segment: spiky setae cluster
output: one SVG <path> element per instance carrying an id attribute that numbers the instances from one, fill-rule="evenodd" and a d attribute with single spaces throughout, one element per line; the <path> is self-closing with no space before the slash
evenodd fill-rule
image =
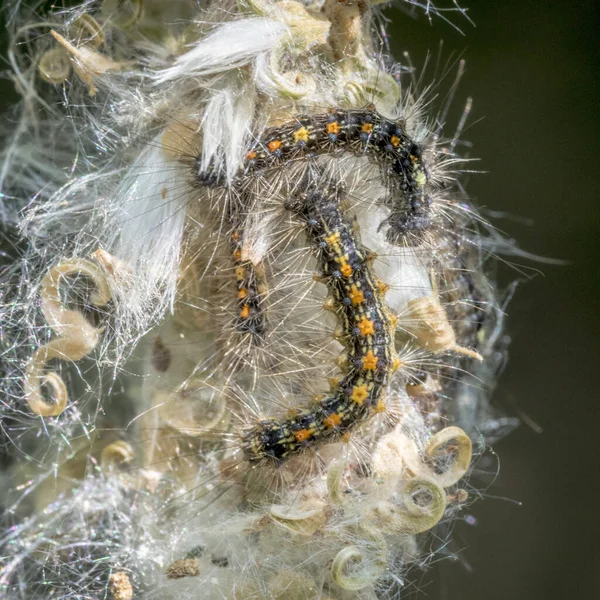
<path id="1" fill-rule="evenodd" d="M 382 2 L 363 0 L 215 0 L 206 8 L 191 0 L 105 0 L 67 9 L 8 6 L 11 39 L 8 56 L 22 101 L 15 109 L 2 154 L 2 217 L 9 246 L 3 271 L 1 342 L 2 527 L 0 589 L 6 598 L 221 599 L 400 599 L 414 569 L 445 548 L 453 520 L 476 491 L 465 478 L 472 472 L 473 441 L 479 449 L 498 428 L 488 398 L 503 355 L 501 308 L 485 273 L 485 226 L 456 185 L 461 169 L 457 137 L 445 138 L 442 119 L 424 117 L 431 94 L 403 81 L 412 74 L 382 53 L 373 23 Z M 447 14 L 426 2 L 427 14 Z"/>

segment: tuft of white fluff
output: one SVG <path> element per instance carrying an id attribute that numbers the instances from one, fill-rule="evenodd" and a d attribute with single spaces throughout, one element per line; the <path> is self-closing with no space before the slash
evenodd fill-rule
<path id="1" fill-rule="evenodd" d="M 144 313 L 150 310 L 158 295 L 163 295 L 163 301 L 172 308 L 179 271 L 180 256 L 187 206 L 191 199 L 193 191 L 189 182 L 189 173 L 182 164 L 168 158 L 161 147 L 159 135 L 142 153 L 125 174 L 116 190 L 103 201 L 109 216 L 105 228 L 105 238 L 101 243 L 110 253 L 127 264 L 128 274 L 120 289 L 121 295 L 129 312 L 142 318 Z"/>
<path id="2" fill-rule="evenodd" d="M 173 66 L 158 72 L 155 77 L 156 84 L 160 84 L 183 77 L 204 77 L 237 68 L 247 64 L 256 58 L 257 53 L 268 51 L 276 45 L 287 30 L 283 23 L 264 18 L 242 19 L 221 25 L 199 43 L 195 44 L 194 48 L 176 59 Z"/>

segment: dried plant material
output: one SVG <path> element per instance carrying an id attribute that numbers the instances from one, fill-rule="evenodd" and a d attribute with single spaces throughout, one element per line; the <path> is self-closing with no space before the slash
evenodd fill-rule
<path id="1" fill-rule="evenodd" d="M 338 552 L 333 560 L 331 567 L 331 577 L 334 583 L 344 590 L 353 591 L 361 590 L 373 585 L 385 570 L 387 566 L 387 557 L 388 549 L 385 537 L 371 525 L 362 524 L 356 527 L 357 544 L 347 546 Z"/>
<path id="2" fill-rule="evenodd" d="M 126 29 L 134 27 L 142 18 L 144 9 L 144 0 L 103 0 L 101 12 L 111 22 L 116 23 L 118 27 Z"/>
<path id="3" fill-rule="evenodd" d="M 112 596 L 113 600 L 133 600 L 133 587 L 126 572 L 116 572 L 111 574 L 109 581 L 109 589 Z"/>
<path id="4" fill-rule="evenodd" d="M 319 587 L 313 578 L 305 572 L 300 572 L 289 570 L 281 570 L 269 579 L 269 588 L 272 600 L 318 600 L 319 596 Z"/>
<path id="5" fill-rule="evenodd" d="M 90 96 L 94 96 L 97 90 L 95 83 L 96 78 L 108 72 L 121 70 L 126 64 L 117 62 L 85 46 L 76 47 L 55 31 L 50 31 L 54 38 L 71 54 L 74 65 L 75 72 L 88 87 Z"/>
<path id="6" fill-rule="evenodd" d="M 124 464 L 128 464 L 133 460 L 135 453 L 131 445 L 124 441 L 121 440 L 107 445 L 102 451 L 100 459 L 100 463 L 102 468 L 105 473 L 109 473 Z"/>
<path id="7" fill-rule="evenodd" d="M 78 44 L 90 43 L 98 49 L 105 43 L 105 35 L 101 25 L 99 24 L 97 20 L 88 13 L 84 13 L 75 19 L 72 24 L 70 30 L 70 34 L 77 40 Z"/>
<path id="8" fill-rule="evenodd" d="M 449 322 L 444 309 L 437 298 L 431 297 L 423 297 L 408 301 L 407 307 L 408 311 L 402 322 L 403 328 L 413 335 L 418 345 L 434 353 L 452 351 L 469 356 L 482 362 L 483 358 L 478 352 L 457 345 L 455 334 Z"/>
<path id="9" fill-rule="evenodd" d="M 328 40 L 336 60 L 347 61 L 354 59 L 362 59 L 364 54 L 362 29 L 364 25 L 362 18 L 367 9 L 366 0 L 324 0 L 323 11 L 331 23 Z"/>
<path id="10" fill-rule="evenodd" d="M 270 509 L 270 516 L 275 522 L 296 534 L 303 536 L 312 536 L 325 525 L 327 518 L 325 510 L 325 504 L 316 500 L 312 502 L 304 501 L 300 507 L 292 506 L 272 505 Z"/>
<path id="11" fill-rule="evenodd" d="M 344 482 L 346 470 L 346 463 L 342 460 L 336 460 L 331 463 L 327 472 L 327 490 L 330 501 L 334 504 L 340 504 L 344 502 L 344 492 L 348 489 Z"/>
<path id="12" fill-rule="evenodd" d="M 53 84 L 60 84 L 65 82 L 68 78 L 71 72 L 71 63 L 67 51 L 62 48 L 57 47 L 49 50 L 44 53 L 41 58 L 38 67 L 40 75 L 46 82 Z"/>
<path id="13" fill-rule="evenodd" d="M 81 312 L 71 310 L 63 306 L 59 290 L 61 280 L 68 275 L 82 274 L 88 277 L 94 282 L 96 289 L 89 301 L 97 307 L 104 307 L 111 300 L 111 293 L 104 277 L 95 264 L 82 259 L 75 259 L 61 263 L 52 269 L 43 279 L 40 288 L 41 309 L 48 324 L 59 337 L 49 342 L 34 353 L 28 363 L 24 380 L 25 397 L 32 411 L 39 416 L 56 416 L 63 412 L 68 402 L 68 395 L 62 378 L 57 373 L 45 373 L 44 369 L 49 361 L 56 358 L 71 361 L 80 360 L 92 352 L 98 343 L 101 330 L 93 327 Z M 51 404 L 42 398 L 41 385 L 47 385 L 52 389 L 55 401 Z"/>
<path id="14" fill-rule="evenodd" d="M 227 422 L 227 393 L 225 389 L 200 379 L 193 379 L 169 394 L 157 392 L 154 402 L 159 412 L 159 418 L 163 423 L 185 435 L 193 437 L 204 437 L 209 436 L 217 429 L 223 431 Z"/>
<path id="15" fill-rule="evenodd" d="M 177 579 L 189 577 L 195 577 L 200 575 L 200 561 L 196 558 L 186 558 L 184 559 L 176 560 L 167 567 L 166 574 L 167 578 L 172 579 Z"/>
<path id="16" fill-rule="evenodd" d="M 424 455 L 420 454 L 414 441 L 403 435 L 398 436 L 398 445 L 399 451 L 411 472 L 419 476 L 430 477 L 444 487 L 448 487 L 458 482 L 467 472 L 470 466 L 472 457 L 472 443 L 470 439 L 462 429 L 452 426 L 443 429 L 432 436 L 427 445 Z"/>

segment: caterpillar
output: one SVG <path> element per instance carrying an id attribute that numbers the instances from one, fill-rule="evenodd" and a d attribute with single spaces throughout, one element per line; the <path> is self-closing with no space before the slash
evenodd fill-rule
<path id="1" fill-rule="evenodd" d="M 392 194 L 391 211 L 387 221 L 388 227 L 387 238 L 394 243 L 418 236 L 431 227 L 431 199 L 427 193 L 428 174 L 423 161 L 423 149 L 408 136 L 404 120 L 389 120 L 377 112 L 372 104 L 365 109 L 330 109 L 327 113 L 315 115 L 299 115 L 279 126 L 266 129 L 248 149 L 236 183 L 254 172 L 279 165 L 291 160 L 300 159 L 323 154 L 342 154 L 346 152 L 371 158 L 381 165 L 382 174 Z M 213 164 L 202 170 L 201 156 L 196 160 L 197 182 L 202 185 L 215 186 L 223 183 L 221 172 Z"/>
<path id="2" fill-rule="evenodd" d="M 232 224 L 231 239 L 231 248 L 237 284 L 237 329 L 242 333 L 249 333 L 253 342 L 258 343 L 262 338 L 266 330 L 265 311 L 263 306 L 266 289 L 266 276 L 263 264 L 254 265 L 251 260 L 245 259 L 243 250 L 244 242 L 244 231 L 243 220 L 239 210 L 232 210 L 230 220 Z"/>
<path id="3" fill-rule="evenodd" d="M 394 345 L 395 319 L 383 301 L 387 286 L 376 278 L 371 267 L 374 256 L 361 243 L 350 218 L 343 210 L 340 200 L 340 190 L 329 182 L 323 182 L 320 171 L 309 167 L 306 178 L 292 192 L 285 206 L 300 219 L 322 273 L 322 279 L 330 291 L 325 307 L 335 312 L 341 322 L 339 338 L 347 349 L 346 373 L 340 380 L 333 383 L 333 390 L 311 407 L 299 409 L 287 419 L 263 419 L 243 433 L 242 449 L 251 463 L 266 459 L 278 463 L 312 445 L 328 442 L 345 433 L 382 408 L 382 394 L 391 376 L 400 366 Z"/>
<path id="4" fill-rule="evenodd" d="M 241 190 L 246 179 L 258 173 L 296 159 L 310 158 L 322 154 L 340 155 L 346 152 L 371 158 L 380 164 L 384 180 L 388 183 L 392 199 L 389 216 L 383 225 L 388 224 L 387 239 L 393 243 L 412 239 L 418 242 L 420 236 L 431 227 L 431 200 L 427 193 L 426 185 L 429 180 L 422 158 L 422 148 L 407 135 L 404 120 L 388 120 L 377 112 L 372 104 L 365 109 L 330 109 L 327 113 L 310 116 L 299 115 L 280 126 L 269 128 L 250 145 L 239 173 L 232 187 L 240 192 L 238 201 L 230 197 L 231 246 L 237 284 L 237 330 L 251 333 L 254 341 L 262 339 L 266 332 L 266 315 L 264 297 L 266 286 L 264 268 L 243 259 L 243 239 L 247 209 L 245 199 L 246 193 Z M 219 187 L 224 184 L 220 170 L 213 164 L 202 170 L 200 155 L 196 160 L 196 185 Z"/>

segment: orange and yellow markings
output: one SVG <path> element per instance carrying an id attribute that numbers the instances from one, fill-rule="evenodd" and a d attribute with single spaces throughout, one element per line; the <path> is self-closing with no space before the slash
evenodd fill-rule
<path id="1" fill-rule="evenodd" d="M 335 122 L 329 123 L 328 123 L 326 127 L 328 135 L 329 134 L 335 134 L 335 135 L 339 134 L 340 130 L 340 126 L 338 122 L 336 120 Z"/>
<path id="2" fill-rule="evenodd" d="M 399 356 L 394 356 L 391 366 L 392 372 L 395 372 L 403 366 L 403 364 L 401 361 L 398 357 Z"/>
<path id="3" fill-rule="evenodd" d="M 353 387 L 351 396 L 350 397 L 351 401 L 358 405 L 362 405 L 369 395 L 367 384 L 361 384 Z"/>
<path id="4" fill-rule="evenodd" d="M 332 429 L 340 425 L 341 421 L 341 415 L 337 413 L 332 413 L 322 420 L 324 425 L 327 429 Z"/>
<path id="5" fill-rule="evenodd" d="M 245 319 L 249 317 L 250 313 L 250 307 L 247 305 L 245 305 L 241 308 L 240 313 L 240 317 L 243 319 Z"/>
<path id="6" fill-rule="evenodd" d="M 247 297 L 248 293 L 247 289 L 243 288 L 241 288 L 238 292 L 238 299 L 243 299 Z"/>
<path id="7" fill-rule="evenodd" d="M 381 413 L 385 412 L 386 409 L 383 400 L 379 400 L 377 404 L 374 408 L 373 412 L 377 414 L 381 414 Z"/>
<path id="8" fill-rule="evenodd" d="M 353 305 L 358 305 L 364 302 L 364 293 L 361 289 L 360 291 L 355 284 L 353 284 L 350 292 L 348 295 Z"/>
<path id="9" fill-rule="evenodd" d="M 362 133 L 371 134 L 373 130 L 373 124 L 369 123 L 363 123 L 361 127 L 361 131 Z"/>
<path id="10" fill-rule="evenodd" d="M 309 130 L 305 127 L 304 126 L 293 132 L 293 137 L 296 143 L 301 142 L 307 142 L 309 138 Z"/>
<path id="11" fill-rule="evenodd" d="M 390 142 L 393 147 L 396 148 L 400 145 L 401 141 L 401 139 L 397 136 L 393 135 L 390 139 Z"/>
<path id="12" fill-rule="evenodd" d="M 350 277 L 351 274 L 352 276 L 353 270 L 351 266 L 351 265 L 344 261 L 343 262 L 340 268 L 340 270 L 341 274 L 345 277 Z"/>
<path id="13" fill-rule="evenodd" d="M 364 369 L 369 370 L 375 370 L 377 366 L 379 360 L 377 356 L 376 357 L 372 351 L 373 350 L 369 350 L 362 360 Z"/>
<path id="14" fill-rule="evenodd" d="M 250 161 L 251 160 L 255 159 L 257 156 L 257 155 L 256 151 L 251 151 L 246 154 L 246 160 Z"/>
<path id="15" fill-rule="evenodd" d="M 340 241 L 340 232 L 334 232 L 334 233 L 326 237 L 325 237 L 324 241 L 329 245 L 332 246 L 334 245 Z"/>
<path id="16" fill-rule="evenodd" d="M 385 294 L 389 289 L 389 285 L 378 279 L 376 284 L 380 294 Z"/>
<path id="17" fill-rule="evenodd" d="M 306 440 L 313 435 L 313 431 L 308 429 L 302 429 L 297 431 L 293 432 L 293 434 L 297 442 L 300 443 Z"/>
<path id="18" fill-rule="evenodd" d="M 273 140 L 267 144 L 267 147 L 270 152 L 274 152 L 280 148 L 282 144 L 283 143 L 279 140 Z"/>
<path id="19" fill-rule="evenodd" d="M 241 266 L 235 268 L 236 279 L 240 280 L 244 279 L 246 275 L 246 271 L 245 267 Z"/>
<path id="20" fill-rule="evenodd" d="M 374 322 L 363 315 L 361 319 L 358 323 L 358 327 L 362 336 L 366 336 L 374 334 L 375 332 Z"/>
<path id="21" fill-rule="evenodd" d="M 238 249 L 233 252 L 233 258 L 236 262 L 237 261 L 241 260 L 241 250 Z"/>

